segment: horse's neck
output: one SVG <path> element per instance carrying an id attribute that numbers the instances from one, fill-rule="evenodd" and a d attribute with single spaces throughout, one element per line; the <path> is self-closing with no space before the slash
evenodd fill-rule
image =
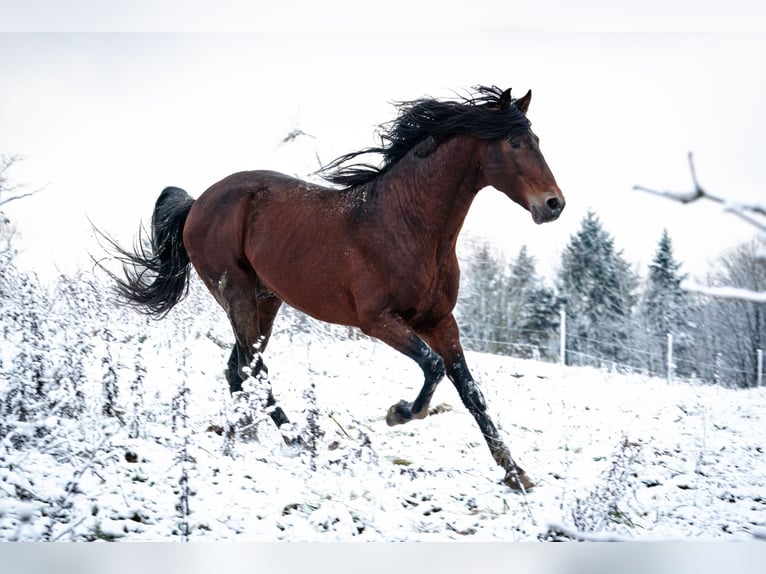
<path id="1" fill-rule="evenodd" d="M 388 189 L 382 190 L 390 201 L 390 209 L 409 224 L 414 233 L 427 234 L 444 247 L 451 243 L 453 247 L 471 204 L 480 186 L 479 181 L 481 176 L 476 158 L 477 148 L 476 140 L 467 136 L 457 136 L 443 143 L 422 158 L 424 146 L 418 146 L 406 156 L 387 175 L 384 184 Z"/>

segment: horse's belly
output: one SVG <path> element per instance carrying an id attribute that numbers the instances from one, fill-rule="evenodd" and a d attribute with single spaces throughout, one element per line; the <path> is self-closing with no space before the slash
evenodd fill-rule
<path id="1" fill-rule="evenodd" d="M 291 289 L 273 289 L 274 293 L 281 299 L 294 308 L 316 319 L 326 322 L 351 326 L 358 326 L 358 320 L 353 306 L 349 303 L 349 299 L 345 294 L 335 291 L 314 292 L 308 293 L 301 290 Z"/>
<path id="2" fill-rule="evenodd" d="M 263 261 L 259 263 L 257 259 L 252 262 L 257 275 L 264 286 L 289 305 L 321 321 L 353 326 L 358 325 L 353 298 L 338 264 L 332 265 L 310 256 L 307 260 L 296 261 L 283 265 L 276 265 Z"/>

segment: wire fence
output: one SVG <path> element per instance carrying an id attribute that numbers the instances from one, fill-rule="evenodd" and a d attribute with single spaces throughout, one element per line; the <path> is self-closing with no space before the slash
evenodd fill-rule
<path id="1" fill-rule="evenodd" d="M 720 349 L 700 343 L 693 343 L 686 356 L 674 356 L 672 345 L 670 349 L 671 359 L 669 363 L 667 346 L 657 344 L 651 349 L 645 345 L 635 344 L 630 341 L 607 340 L 592 336 L 580 336 L 565 332 L 564 361 L 559 346 L 560 332 L 530 329 L 526 330 L 508 330 L 509 337 L 505 339 L 496 335 L 503 332 L 503 325 L 486 325 L 486 331 L 494 333 L 494 337 L 490 338 L 468 334 L 461 337 L 465 347 L 472 350 L 552 362 L 559 362 L 574 366 L 593 366 L 612 371 L 636 373 L 669 378 L 684 378 L 735 387 L 763 385 L 763 355 L 761 350 L 755 350 L 753 361 L 754 368 L 742 368 L 732 365 Z M 619 352 L 619 357 L 596 350 L 606 349 Z M 542 343 L 524 342 L 531 339 Z"/>
<path id="2" fill-rule="evenodd" d="M 465 348 L 469 350 L 555 363 L 563 362 L 570 366 L 592 366 L 613 372 L 632 373 L 676 379 L 686 379 L 732 387 L 763 386 L 762 353 L 756 353 L 753 369 L 741 368 L 732 363 L 720 349 L 701 343 L 694 343 L 688 353 L 694 352 L 692 356 L 676 354 L 671 350 L 672 360 L 668 366 L 666 346 L 658 344 L 651 348 L 633 341 L 608 340 L 592 336 L 582 336 L 565 332 L 564 362 L 561 357 L 560 330 L 528 329 L 516 329 L 489 323 L 477 328 L 466 325 L 461 325 L 461 339 Z M 285 321 L 281 322 L 280 328 L 288 337 L 291 333 L 306 331 L 322 337 L 364 337 L 360 330 L 318 322 L 298 312 L 288 313 Z M 618 357 L 597 350 L 606 349 L 620 351 Z"/>

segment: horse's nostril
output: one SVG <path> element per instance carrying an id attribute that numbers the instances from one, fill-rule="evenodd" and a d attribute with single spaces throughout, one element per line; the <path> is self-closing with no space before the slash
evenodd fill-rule
<path id="1" fill-rule="evenodd" d="M 555 197 L 551 197 L 553 198 L 549 198 L 546 202 L 547 207 L 553 211 L 558 211 L 561 209 L 562 205 L 559 199 Z"/>

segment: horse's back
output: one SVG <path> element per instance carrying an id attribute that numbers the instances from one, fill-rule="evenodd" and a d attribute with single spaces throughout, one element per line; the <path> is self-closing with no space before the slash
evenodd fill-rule
<path id="1" fill-rule="evenodd" d="M 232 174 L 210 186 L 195 202 L 189 213 L 184 230 L 184 244 L 191 260 L 201 277 L 210 288 L 225 272 L 230 275 L 238 272 L 247 276 L 247 271 L 242 252 L 242 247 L 253 201 L 260 195 L 268 194 L 269 190 L 279 183 L 287 181 L 290 177 L 273 171 L 245 171 Z"/>
<path id="2" fill-rule="evenodd" d="M 348 243 L 351 223 L 343 204 L 343 192 L 332 190 L 274 171 L 246 171 L 232 174 L 213 185 L 201 195 L 192 207 L 184 233 L 184 242 L 192 262 L 204 282 L 214 291 L 225 275 L 227 281 L 245 286 L 252 284 L 270 290 L 300 309 L 306 296 L 324 287 L 327 292 L 337 292 L 339 282 L 345 282 L 343 277 L 328 278 L 328 268 L 341 272 L 349 264 L 341 246 Z"/>

